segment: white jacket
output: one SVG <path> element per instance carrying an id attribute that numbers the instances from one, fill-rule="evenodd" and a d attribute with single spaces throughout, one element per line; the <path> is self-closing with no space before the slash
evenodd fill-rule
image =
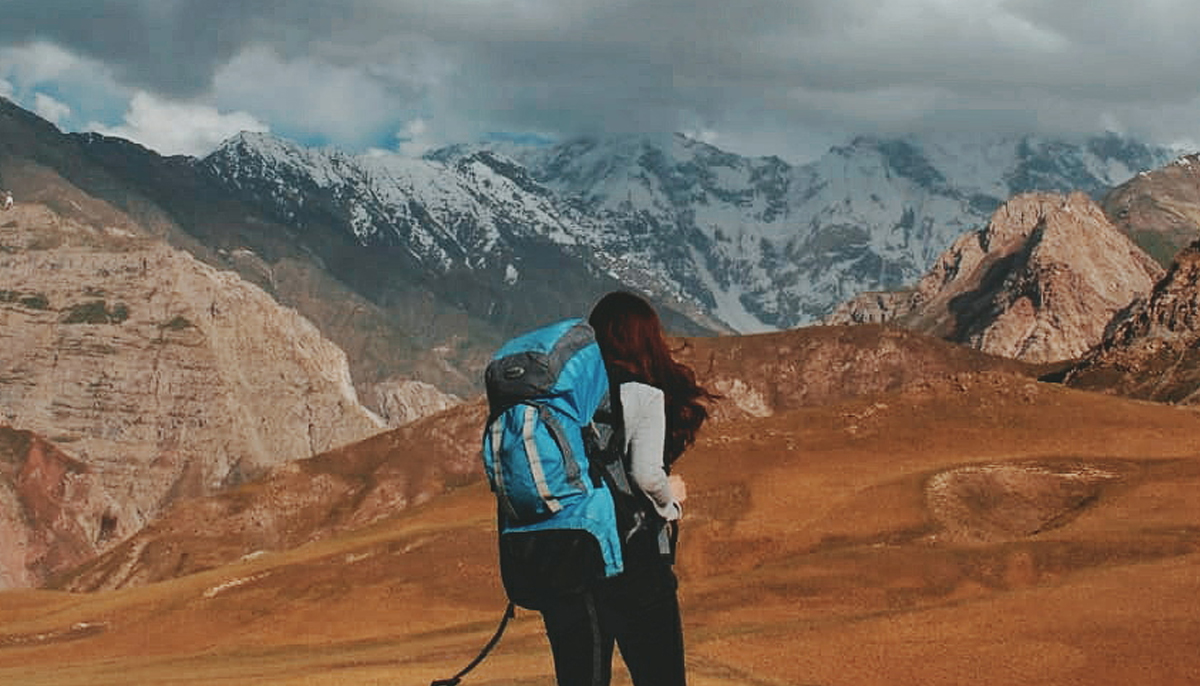
<path id="1" fill-rule="evenodd" d="M 681 505 L 673 494 L 664 463 L 666 431 L 665 396 L 661 389 L 638 382 L 621 383 L 620 389 L 626 446 L 631 462 L 630 475 L 635 485 L 649 497 L 659 514 L 669 521 L 679 520 L 682 513 Z"/>

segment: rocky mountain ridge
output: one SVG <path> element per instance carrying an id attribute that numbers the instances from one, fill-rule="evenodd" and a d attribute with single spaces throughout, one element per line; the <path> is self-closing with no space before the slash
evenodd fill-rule
<path id="1" fill-rule="evenodd" d="M 1034 193 L 1017 196 L 997 210 L 985 228 L 958 238 L 911 291 L 861 295 L 845 304 L 829 319 L 829 323 L 874 322 L 887 321 L 997 355 L 1038 363 L 1075 359 L 1100 342 L 1113 316 L 1147 294 L 1164 272 L 1153 260 L 1110 223 L 1098 205 L 1081 192 L 1068 195 Z"/>
<path id="2" fill-rule="evenodd" d="M 747 159 L 678 135 L 668 143 L 634 139 L 570 141 L 547 149 L 514 152 L 538 181 L 619 229 L 613 249 L 678 283 L 680 289 L 743 332 L 789 327 L 821 320 L 838 304 L 858 293 L 911 285 L 956 238 L 987 223 L 991 212 L 1013 196 L 1028 191 L 1080 191 L 1097 195 L 1141 170 L 1152 169 L 1170 159 L 1171 153 L 1109 135 L 1074 142 L 1024 137 L 963 138 L 950 135 L 894 138 L 859 137 L 807 164 L 793 166 L 775 158 Z"/>
<path id="3" fill-rule="evenodd" d="M 947 138 L 857 139 L 808 164 L 795 166 L 774 158 L 745 158 L 684 137 L 582 139 L 542 148 L 460 145 L 416 160 L 308 149 L 268 135 L 239 135 L 206 159 L 162 158 L 129 142 L 93 135 L 66 135 L 9 104 L 11 134 L 0 135 L 0 146 L 57 171 L 87 192 L 141 216 L 152 216 L 168 239 L 216 267 L 234 269 L 310 319 L 348 354 L 360 398 L 380 398 L 371 386 L 416 380 L 464 398 L 479 392 L 478 374 L 487 356 L 506 337 L 556 317 L 579 316 L 605 291 L 624 285 L 652 294 L 673 332 L 766 331 L 817 321 L 858 292 L 911 285 L 960 234 L 985 224 L 991 211 L 1015 192 L 1032 188 L 1083 189 L 1093 194 L 1169 157 L 1168 153 L 1110 135 L 1074 143 L 1019 137 L 973 140 Z"/>
<path id="4" fill-rule="evenodd" d="M 434 291 L 453 292 L 456 298 L 477 299 L 470 278 L 456 278 L 440 285 L 424 271 L 399 268 L 390 251 L 378 248 L 366 249 L 321 222 L 309 222 L 304 233 L 274 221 L 262 210 L 243 202 L 198 169 L 194 158 L 164 157 L 131 142 L 93 134 L 65 134 L 46 121 L 0 97 L 0 183 L 15 193 L 18 205 L 41 203 L 61 215 L 81 222 L 118 226 L 159 238 L 218 269 L 235 272 L 315 323 L 327 337 L 347 352 L 360 397 L 378 397 L 371 387 L 377 383 L 393 384 L 416 379 L 462 395 L 478 392 L 475 369 L 481 366 L 485 353 L 504 339 L 496 326 L 473 316 Z M 520 309 L 523 299 L 518 299 L 501 319 Z M 543 300 L 537 305 L 552 313 L 556 309 Z M 471 343 L 467 343 L 463 331 L 471 331 Z M 563 310 L 578 311 L 581 303 Z"/>
<path id="5" fill-rule="evenodd" d="M 1065 383 L 1074 387 L 1115 393 L 1141 399 L 1190 405 L 1200 403 L 1200 241 L 1196 241 L 1179 253 L 1171 267 L 1146 298 L 1130 307 L 1100 344 L 1089 351 L 1066 375 Z"/>
<path id="6" fill-rule="evenodd" d="M 611 251 L 593 236 L 609 231 L 600 221 L 563 202 L 510 159 L 484 149 L 453 157 L 416 159 L 386 154 L 354 156 L 332 149 L 310 149 L 270 135 L 243 133 L 229 140 L 196 165 L 233 195 L 248 199 L 278 221 L 305 232 L 312 223 L 327 224 L 364 249 L 386 251 L 392 261 L 390 268 L 409 271 L 452 288 L 442 295 L 481 319 L 530 325 L 532 314 L 552 302 L 566 314 L 565 303 L 578 303 L 576 312 L 584 310 L 598 294 L 622 284 L 638 287 L 671 309 L 682 308 L 683 317 L 673 317 L 688 332 L 723 328 L 697 307 L 682 307 L 683 296 L 651 271 L 641 270 L 622 253 Z"/>

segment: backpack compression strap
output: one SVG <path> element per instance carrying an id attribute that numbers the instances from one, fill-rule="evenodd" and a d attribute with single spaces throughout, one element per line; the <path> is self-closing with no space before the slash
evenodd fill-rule
<path id="1" fill-rule="evenodd" d="M 562 423 L 547 406 L 540 406 L 539 410 L 542 421 L 547 427 L 551 436 L 556 443 L 564 459 L 564 465 L 567 482 L 580 491 L 586 491 L 587 488 L 582 478 L 581 471 L 577 462 L 575 454 Z"/>

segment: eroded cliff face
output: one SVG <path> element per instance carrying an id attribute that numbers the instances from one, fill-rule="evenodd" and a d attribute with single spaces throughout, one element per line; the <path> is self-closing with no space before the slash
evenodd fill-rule
<path id="1" fill-rule="evenodd" d="M 231 273 L 218 271 L 155 239 L 140 236 L 128 227 L 96 226 L 65 218 L 40 205 L 22 205 L 0 216 L 0 423 L 41 434 L 71 454 L 90 471 L 102 497 L 93 497 L 95 510 L 81 521 L 87 537 L 102 548 L 131 535 L 176 498 L 214 492 L 281 462 L 301 458 L 367 437 L 381 429 L 383 423 L 357 401 L 344 353 L 293 310 L 281 307 L 268 294 Z"/>
<path id="2" fill-rule="evenodd" d="M 1148 294 L 1164 271 L 1145 253 L 1111 224 L 1097 205 L 1084 194 L 1031 193 L 1015 197 L 996 212 L 985 229 L 964 235 L 949 248 L 910 292 L 866 294 L 843 305 L 829 321 L 835 323 L 888 321 L 990 353 L 1034 363 L 1075 359 L 1100 342 L 1111 319 L 1137 299 Z"/>

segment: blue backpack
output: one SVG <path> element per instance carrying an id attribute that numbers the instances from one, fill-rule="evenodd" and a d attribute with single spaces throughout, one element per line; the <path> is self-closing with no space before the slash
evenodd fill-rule
<path id="1" fill-rule="evenodd" d="M 619 574 L 623 568 L 621 541 L 614 503 L 598 454 L 604 453 L 603 438 L 592 421 L 598 409 L 607 404 L 608 376 L 591 327 L 581 319 L 569 319 L 520 336 L 500 347 L 484 371 L 490 414 L 483 438 L 482 456 L 487 477 L 497 500 L 501 578 L 512 603 L 537 610 L 556 597 L 585 590 L 599 579 Z"/>

